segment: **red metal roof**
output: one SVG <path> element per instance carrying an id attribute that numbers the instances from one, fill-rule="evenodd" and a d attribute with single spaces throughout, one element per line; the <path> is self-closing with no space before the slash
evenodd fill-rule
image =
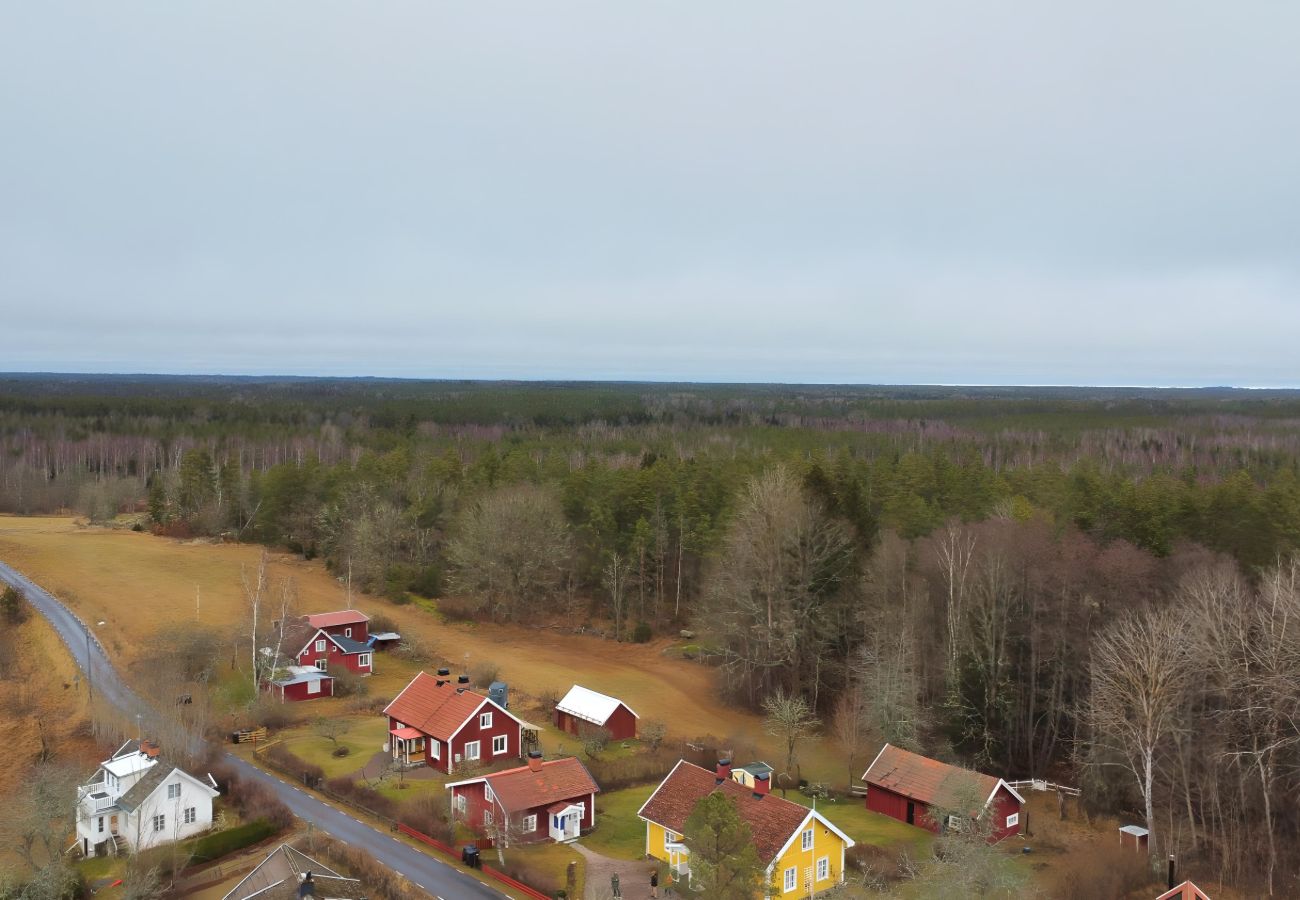
<path id="1" fill-rule="evenodd" d="M 876 786 L 941 809 L 957 810 L 971 805 L 973 811 L 982 809 L 998 786 L 1000 779 L 928 758 L 887 743 L 862 778 L 869 786 Z"/>
<path id="2" fill-rule="evenodd" d="M 488 698 L 467 689 L 458 691 L 457 685 L 447 682 L 439 686 L 438 679 L 421 671 L 384 710 L 385 714 L 428 735 L 447 742 L 476 711 Z M 493 710 L 509 716 L 506 711 L 493 705 Z"/>
<path id="3" fill-rule="evenodd" d="M 720 791 L 734 803 L 741 818 L 749 825 L 760 860 L 765 864 L 771 862 L 811 812 L 808 808 L 771 794 L 755 799 L 753 791 L 728 778 L 718 785 L 715 772 L 682 761 L 678 764 L 641 809 L 640 816 L 681 834 L 686 821 L 698 802 L 710 793 Z"/>
<path id="4" fill-rule="evenodd" d="M 406 727 L 398 729 L 391 729 L 389 733 L 394 736 L 400 739 L 411 739 L 421 737 L 422 733 L 416 729 L 411 727 Z"/>
<path id="5" fill-rule="evenodd" d="M 361 623 L 369 621 L 369 617 L 354 609 L 343 610 L 309 615 L 305 617 L 314 628 L 322 628 Z"/>
<path id="6" fill-rule="evenodd" d="M 518 812 L 558 803 L 567 806 L 569 801 L 590 803 L 590 795 L 598 793 L 600 789 L 582 762 L 576 758 L 569 757 L 543 762 L 540 771 L 535 772 L 527 765 L 483 776 L 502 806 L 509 811 Z"/>

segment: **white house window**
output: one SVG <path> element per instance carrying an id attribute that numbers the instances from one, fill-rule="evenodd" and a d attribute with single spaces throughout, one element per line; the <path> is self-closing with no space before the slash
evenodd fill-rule
<path id="1" fill-rule="evenodd" d="M 371 655 L 368 653 L 358 654 L 358 667 L 368 667 L 371 663 Z"/>
<path id="2" fill-rule="evenodd" d="M 345 627 L 345 636 L 351 639 L 352 633 L 352 627 Z"/>
<path id="3" fill-rule="evenodd" d="M 816 869 L 816 877 L 817 881 L 822 881 L 830 878 L 830 866 L 828 857 L 824 856 L 817 860 Z"/>
<path id="4" fill-rule="evenodd" d="M 98 832 L 103 834 L 104 828 L 104 817 L 102 816 L 98 818 Z"/>
<path id="5" fill-rule="evenodd" d="M 328 661 L 325 659 L 316 659 L 315 662 L 315 667 L 320 671 L 327 671 L 328 667 Z"/>
<path id="6" fill-rule="evenodd" d="M 473 741 L 465 744 L 464 749 L 464 756 L 466 760 L 478 760 L 480 757 L 480 741 Z"/>
<path id="7" fill-rule="evenodd" d="M 812 849 L 814 844 L 814 830 L 810 828 L 802 832 L 802 850 L 807 851 Z"/>
<path id="8" fill-rule="evenodd" d="M 493 716 L 491 712 L 480 714 L 479 721 L 479 725 L 480 729 L 488 729 L 492 727 Z"/>
<path id="9" fill-rule="evenodd" d="M 459 813 L 463 814 L 466 812 L 467 806 L 466 796 L 463 794 L 457 794 L 456 799 L 456 808 Z"/>
<path id="10" fill-rule="evenodd" d="M 492 746 L 493 755 L 498 755 L 506 753 L 508 749 L 508 737 L 504 735 L 493 737 Z"/>
<path id="11" fill-rule="evenodd" d="M 523 817 L 522 822 L 522 831 L 525 833 L 530 833 L 537 830 L 537 817 L 534 813 Z"/>
<path id="12" fill-rule="evenodd" d="M 669 830 L 665 829 L 664 834 L 664 840 L 665 850 L 668 850 L 668 845 L 675 841 L 675 835 Z"/>
<path id="13" fill-rule="evenodd" d="M 429 743 L 431 757 L 436 760 L 440 759 L 440 742 L 435 739 L 431 739 Z"/>
<path id="14" fill-rule="evenodd" d="M 1014 813 L 1007 816 L 1006 821 L 1006 827 L 1010 828 L 1018 826 L 1019 818 L 1019 813 Z"/>
<path id="15" fill-rule="evenodd" d="M 307 691 L 308 694 L 316 694 L 320 692 L 321 688 L 321 682 L 315 679 L 308 682 Z"/>
<path id="16" fill-rule="evenodd" d="M 490 803 L 494 800 L 494 795 L 491 786 L 485 783 L 484 788 L 484 792 L 485 800 Z"/>
<path id="17" fill-rule="evenodd" d="M 168 790 L 167 793 L 167 799 L 179 799 L 181 795 L 181 785 L 177 783 L 167 785 Z"/>
<path id="18" fill-rule="evenodd" d="M 960 830 L 962 823 L 959 816 L 950 814 L 947 818 L 947 827 L 954 830 Z"/>
<path id="19" fill-rule="evenodd" d="M 189 807 L 184 810 L 184 824 L 192 824 L 196 822 L 196 807 Z"/>
<path id="20" fill-rule="evenodd" d="M 491 826 L 493 823 L 493 812 L 489 809 L 485 809 L 483 813 L 483 826 Z"/>
<path id="21" fill-rule="evenodd" d="M 315 644 L 315 648 L 316 652 L 324 652 L 326 648 L 326 641 L 322 639 L 323 640 L 317 640 Z"/>
<path id="22" fill-rule="evenodd" d="M 165 814 L 159 814 L 152 817 L 153 831 L 156 832 L 162 832 L 165 828 Z"/>
<path id="23" fill-rule="evenodd" d="M 790 892 L 796 890 L 797 886 L 797 867 L 790 867 L 784 870 L 783 877 L 783 892 Z"/>

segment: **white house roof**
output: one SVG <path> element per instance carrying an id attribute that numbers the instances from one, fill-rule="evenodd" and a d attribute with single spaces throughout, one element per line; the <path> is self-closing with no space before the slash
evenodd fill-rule
<path id="1" fill-rule="evenodd" d="M 575 684 L 556 706 L 557 710 L 597 725 L 603 725 L 620 705 L 627 706 L 617 699 L 588 689 Z M 627 707 L 634 717 L 639 718 L 636 713 Z"/>
<path id="2" fill-rule="evenodd" d="M 1123 833 L 1139 837 L 1147 836 L 1149 832 L 1146 828 L 1134 825 L 1124 825 L 1119 830 Z"/>
<path id="3" fill-rule="evenodd" d="M 295 684 L 327 680 L 333 677 L 313 667 L 292 666 L 287 668 L 289 674 L 273 681 L 276 686 L 289 686 Z"/>
<path id="4" fill-rule="evenodd" d="M 122 778 L 137 774 L 155 765 L 156 760 L 143 753 L 138 752 L 117 757 L 104 762 L 102 767 L 115 776 Z"/>

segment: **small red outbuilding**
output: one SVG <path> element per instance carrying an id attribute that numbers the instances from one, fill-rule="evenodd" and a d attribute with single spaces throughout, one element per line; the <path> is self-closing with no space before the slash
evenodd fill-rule
<path id="1" fill-rule="evenodd" d="M 862 778 L 867 785 L 866 805 L 868 809 L 934 832 L 955 823 L 951 821 L 964 810 L 973 820 L 986 812 L 991 818 L 990 842 L 997 842 L 1010 835 L 1019 833 L 1024 799 L 1002 779 L 944 763 L 886 743 Z M 941 810 L 949 815 L 950 822 L 937 821 Z"/>
<path id="2" fill-rule="evenodd" d="M 604 728 L 610 733 L 611 738 L 620 740 L 636 738 L 638 715 L 620 700 L 579 686 L 575 684 L 555 707 L 555 724 L 558 729 L 579 736 L 584 726 Z"/>

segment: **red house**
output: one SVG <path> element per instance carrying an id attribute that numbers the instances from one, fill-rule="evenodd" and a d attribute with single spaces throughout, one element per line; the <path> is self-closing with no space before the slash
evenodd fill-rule
<path id="1" fill-rule="evenodd" d="M 367 645 L 341 633 L 334 633 L 321 627 L 313 625 L 310 620 L 318 617 L 306 617 L 302 621 L 287 629 L 281 647 L 282 654 L 293 660 L 293 664 L 299 666 L 313 666 L 321 671 L 342 668 L 358 674 L 367 675 L 373 673 L 373 651 Z M 336 626 L 339 632 L 356 626 L 341 626 Z M 360 627 L 364 634 L 365 626 L 363 622 Z"/>
<path id="2" fill-rule="evenodd" d="M 290 666 L 279 672 L 262 686 L 272 697 L 276 697 L 282 702 L 297 702 L 333 696 L 333 678 L 313 666 Z"/>
<path id="3" fill-rule="evenodd" d="M 351 639 L 360 644 L 367 644 L 369 635 L 368 630 L 369 617 L 354 609 L 343 610 L 309 615 L 305 617 L 309 625 L 317 629 L 323 630 L 328 634 Z"/>
<path id="4" fill-rule="evenodd" d="M 405 765 L 424 764 L 449 774 L 462 762 L 490 763 L 522 758 L 525 729 L 532 728 L 486 697 L 469 690 L 467 675 L 452 683 L 446 669 L 441 669 L 437 678 L 420 671 L 384 710 L 390 724 L 388 748 L 395 762 Z"/>
<path id="5" fill-rule="evenodd" d="M 937 833 L 944 828 L 958 825 L 957 817 L 964 813 L 974 820 L 986 812 L 990 817 L 990 842 L 997 842 L 1010 835 L 1019 833 L 1023 798 L 1002 779 L 947 764 L 886 744 L 863 776 L 867 786 L 866 805 L 868 809 Z M 941 811 L 948 813 L 948 822 L 936 821 Z"/>
<path id="6" fill-rule="evenodd" d="M 578 736 L 584 726 L 605 728 L 613 738 L 617 740 L 634 739 L 637 733 L 638 715 L 625 704 L 616 698 L 574 685 L 561 701 L 557 703 L 555 711 L 555 724 L 558 729 Z"/>
<path id="7" fill-rule="evenodd" d="M 542 760 L 540 751 L 530 751 L 526 765 L 468 780 L 450 783 L 452 816 L 480 834 L 503 841 L 505 846 L 515 843 L 533 843 L 549 839 L 556 842 L 570 841 L 594 827 L 594 796 L 600 789 L 582 762 L 572 757 L 548 761 Z"/>

